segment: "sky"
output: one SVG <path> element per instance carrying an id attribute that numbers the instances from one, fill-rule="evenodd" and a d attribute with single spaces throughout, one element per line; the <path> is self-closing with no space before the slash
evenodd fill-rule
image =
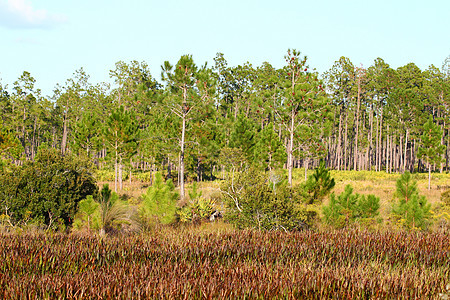
<path id="1" fill-rule="evenodd" d="M 57 83 L 63 85 L 81 66 L 90 76 L 90 83 L 112 82 L 109 73 L 118 61 L 146 61 L 154 78 L 160 80 L 160 67 L 166 59 L 174 65 L 183 54 L 192 54 L 197 65 L 212 64 L 217 52 L 223 53 L 230 66 L 241 65 L 248 61 L 255 67 L 266 61 L 277 67 L 283 67 L 285 54 L 289 48 L 299 50 L 308 57 L 309 65 L 321 73 L 325 72 L 342 56 L 346 56 L 357 66 L 369 67 L 377 57 L 381 57 L 394 68 L 413 62 L 423 70 L 432 64 L 440 68 L 445 59 L 450 55 L 450 1 L 446 0 L 365 0 L 276 0 L 193 0 L 187 1 L 172 0 L 0 0 L 0 83 L 11 91 L 14 82 L 24 71 L 28 71 L 36 80 L 36 87 L 42 90 L 43 96 L 51 96 Z"/>

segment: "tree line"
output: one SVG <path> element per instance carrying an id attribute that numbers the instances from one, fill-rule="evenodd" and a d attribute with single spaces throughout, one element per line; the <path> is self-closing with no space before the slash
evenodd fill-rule
<path id="1" fill-rule="evenodd" d="M 216 54 L 213 66 L 197 65 L 191 55 L 184 55 L 176 62 L 164 62 L 161 68 L 161 83 L 154 79 L 146 62 L 117 62 L 109 74 L 114 83 L 92 83 L 83 68 L 76 70 L 71 78 L 56 86 L 51 97 L 44 97 L 36 85 L 36 79 L 26 70 L 11 86 L 0 84 L 0 154 L 4 160 L 19 165 L 35 158 L 38 148 L 42 145 L 57 149 L 63 154 L 68 152 L 88 157 L 100 168 L 115 168 L 116 190 L 121 188 L 124 172 L 166 170 L 167 177 L 173 177 L 180 186 L 180 197 L 184 198 L 184 180 L 211 180 L 218 171 L 238 170 L 249 164 L 267 171 L 282 167 L 288 169 L 288 181 L 292 186 L 292 169 L 300 167 L 311 168 L 317 166 L 320 160 L 324 160 L 328 168 L 340 170 L 371 170 L 391 172 L 448 171 L 450 151 L 450 57 L 446 60 L 441 68 L 432 66 L 423 71 L 413 63 L 394 69 L 379 57 L 367 68 L 355 66 L 348 58 L 342 57 L 327 71 L 321 74 L 308 64 L 308 58 L 295 50 L 287 50 L 284 67 L 276 68 L 267 62 L 255 67 L 249 62 L 236 66 L 229 66 L 223 54 Z"/>

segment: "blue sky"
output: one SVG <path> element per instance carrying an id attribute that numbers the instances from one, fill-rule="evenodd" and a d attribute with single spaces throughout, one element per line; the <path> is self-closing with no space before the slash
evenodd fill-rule
<path id="1" fill-rule="evenodd" d="M 422 70 L 433 64 L 439 68 L 450 53 L 450 0 L 394 0 L 362 1 L 345 0 L 287 1 L 229 0 L 225 1 L 199 0 L 184 1 L 178 0 L 107 0 L 0 0 L 0 75 L 1 83 L 11 88 L 14 81 L 26 70 L 37 80 L 36 86 L 50 96 L 57 83 L 63 84 L 81 66 L 91 77 L 91 82 L 110 81 L 109 72 L 119 60 L 128 61 L 132 60 L 145 61 L 149 64 L 152 75 L 159 80 L 161 64 L 166 60 L 175 63 L 182 54 L 192 54 L 198 65 L 207 61 L 211 64 L 217 52 L 223 52 L 230 65 L 242 64 L 249 60 L 255 67 L 266 60 L 276 67 L 283 67 L 283 58 L 288 48 L 296 48 L 309 57 L 309 64 L 320 72 L 327 71 L 340 56 L 349 57 L 354 64 L 369 67 L 375 58 L 380 57 L 395 68 L 414 61 Z"/>

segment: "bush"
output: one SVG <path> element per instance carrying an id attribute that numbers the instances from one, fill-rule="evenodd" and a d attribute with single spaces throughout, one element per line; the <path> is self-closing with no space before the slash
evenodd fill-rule
<path id="1" fill-rule="evenodd" d="M 79 209 L 73 227 L 79 230 L 85 228 L 89 231 L 94 230 L 99 230 L 101 235 L 129 231 L 138 231 L 140 227 L 135 217 L 135 214 L 126 201 L 120 199 L 116 193 L 111 191 L 108 184 L 104 184 L 99 196 L 94 199 L 91 195 L 79 202 Z"/>
<path id="2" fill-rule="evenodd" d="M 177 210 L 177 216 L 181 222 L 199 222 L 207 219 L 216 211 L 215 204 L 213 200 L 202 197 L 202 192 L 198 190 L 197 186 L 197 182 L 193 181 L 192 188 L 188 193 L 189 199 L 186 205 Z"/>
<path id="3" fill-rule="evenodd" d="M 305 189 L 308 195 L 309 201 L 308 199 L 309 204 L 319 203 L 328 195 L 335 186 L 335 182 L 331 175 L 329 170 L 325 166 L 325 162 L 321 161 L 318 168 L 316 168 L 313 174 L 309 176 L 307 181 L 305 185 Z"/>
<path id="4" fill-rule="evenodd" d="M 296 190 L 288 187 L 285 180 L 275 184 L 269 181 L 266 174 L 258 172 L 256 169 L 251 169 L 233 176 L 224 183 L 221 189 L 227 209 L 225 213 L 225 218 L 239 228 L 252 228 L 270 230 L 296 230 L 311 226 L 316 213 L 307 204 L 301 193 Z"/>
<path id="5" fill-rule="evenodd" d="M 142 196 L 143 200 L 140 212 L 141 217 L 148 226 L 156 223 L 169 224 L 176 220 L 176 215 L 178 194 L 174 191 L 175 187 L 171 179 L 167 180 L 164 184 L 163 176 L 158 171 L 155 175 L 155 180 L 153 186 L 149 187 L 146 193 Z"/>
<path id="6" fill-rule="evenodd" d="M 14 167 L 9 171 L 5 171 L 0 174 L 0 214 L 7 214 L 15 225 L 22 223 L 27 220 L 37 224 L 42 224 L 52 228 L 70 226 L 78 209 L 78 203 L 90 195 L 96 195 L 99 191 L 91 173 L 92 165 L 86 161 L 83 161 L 71 156 L 62 156 L 57 150 L 43 147 L 39 149 L 35 162 L 27 162 L 21 167 Z"/>
<path id="7" fill-rule="evenodd" d="M 441 194 L 440 200 L 442 201 L 444 205 L 450 207 L 450 189 L 448 190 L 447 190 Z"/>
<path id="8" fill-rule="evenodd" d="M 350 185 L 346 185 L 343 193 L 336 197 L 334 193 L 331 194 L 329 205 L 323 207 L 324 221 L 328 224 L 336 228 L 343 228 L 355 222 L 362 224 L 370 223 L 379 220 L 375 220 L 379 213 L 379 198 L 372 195 L 365 196 L 357 193 L 353 194 L 353 189 Z"/>
<path id="9" fill-rule="evenodd" d="M 394 205 L 392 209 L 392 216 L 401 226 L 410 229 L 426 229 L 431 223 L 432 219 L 431 206 L 427 201 L 425 197 L 419 195 L 416 181 L 412 180 L 412 176 L 409 172 L 405 172 L 397 181 L 396 186 L 396 198 L 399 200 Z"/>
<path id="10" fill-rule="evenodd" d="M 181 222 L 199 222 L 203 220 L 207 220 L 216 210 L 215 208 L 215 204 L 213 200 L 205 198 L 201 196 L 189 201 L 188 204 L 179 209 L 177 212 L 178 217 Z"/>

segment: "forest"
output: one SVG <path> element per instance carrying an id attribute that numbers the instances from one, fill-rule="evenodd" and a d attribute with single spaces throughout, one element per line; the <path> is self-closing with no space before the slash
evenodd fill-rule
<path id="1" fill-rule="evenodd" d="M 122 189 L 123 173 L 165 169 L 168 177 L 174 177 L 183 199 L 185 181 L 201 181 L 213 179 L 217 171 L 229 171 L 251 165 L 263 170 L 287 169 L 289 182 L 292 186 L 292 170 L 301 167 L 308 169 L 318 166 L 319 160 L 324 160 L 328 168 L 336 170 L 370 170 L 391 172 L 448 172 L 450 148 L 450 88 L 449 57 L 440 68 L 432 65 L 423 71 L 413 63 L 393 69 L 383 59 L 377 58 L 370 67 L 355 66 L 347 57 L 340 57 L 326 73 L 318 74 L 299 51 L 289 50 L 285 56 L 285 67 L 277 69 L 267 63 L 255 67 L 250 62 L 231 67 L 221 52 L 216 55 L 213 66 L 197 65 L 191 55 L 182 56 L 178 62 L 164 62 L 161 67 L 161 83 L 156 80 L 145 61 L 117 62 L 109 74 L 114 83 L 92 83 L 83 68 L 76 70 L 71 78 L 56 86 L 52 97 L 44 97 L 36 86 L 37 80 L 27 70 L 12 84 L 0 84 L 0 102 L 1 118 L 0 154 L 4 161 L 18 165 L 34 160 L 38 149 L 42 145 L 57 149 L 63 154 L 70 153 L 87 157 L 100 169 L 115 169 L 115 191 Z"/>

